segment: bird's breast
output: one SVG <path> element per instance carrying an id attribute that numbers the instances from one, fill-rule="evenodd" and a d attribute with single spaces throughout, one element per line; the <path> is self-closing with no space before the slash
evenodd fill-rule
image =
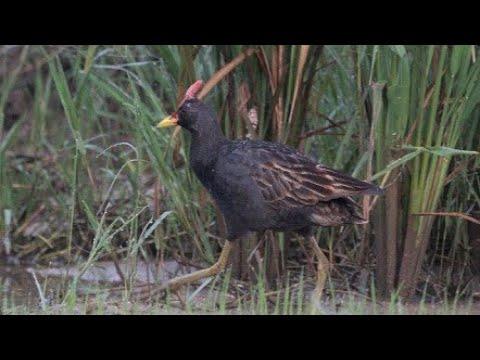
<path id="1" fill-rule="evenodd" d="M 194 173 L 200 181 L 207 189 L 207 190 L 211 191 L 216 172 L 214 164 L 207 164 L 201 161 L 192 160 L 190 165 Z"/>

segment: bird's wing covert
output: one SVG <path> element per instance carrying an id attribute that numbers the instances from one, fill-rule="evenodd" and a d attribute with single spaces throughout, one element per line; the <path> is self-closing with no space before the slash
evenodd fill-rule
<path id="1" fill-rule="evenodd" d="M 266 201 L 285 206 L 312 206 L 321 201 L 328 201 L 333 199 L 358 195 L 379 194 L 383 191 L 376 186 L 356 179 L 319 164 L 297 152 L 284 146 L 259 146 L 243 150 L 244 155 L 244 162 L 248 163 L 250 170 L 250 175 L 259 187 Z"/>

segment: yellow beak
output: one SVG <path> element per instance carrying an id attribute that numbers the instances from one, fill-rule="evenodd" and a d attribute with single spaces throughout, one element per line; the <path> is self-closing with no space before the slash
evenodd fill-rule
<path id="1" fill-rule="evenodd" d="M 175 117 L 171 116 L 169 116 L 167 117 L 157 124 L 157 128 L 164 128 L 168 127 L 175 126 L 177 125 L 178 121 Z"/>

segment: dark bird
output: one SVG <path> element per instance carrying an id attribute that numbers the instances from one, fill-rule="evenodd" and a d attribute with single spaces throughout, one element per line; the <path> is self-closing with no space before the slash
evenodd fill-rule
<path id="1" fill-rule="evenodd" d="M 362 217 L 359 206 L 350 197 L 357 195 L 378 195 L 382 193 L 382 189 L 374 185 L 356 179 L 320 164 L 286 145 L 271 142 L 246 140 L 229 140 L 223 135 L 216 116 L 212 109 L 194 96 L 201 88 L 201 82 L 197 82 L 189 88 L 186 96 L 176 112 L 159 123 L 157 127 L 181 126 L 191 134 L 190 166 L 200 181 L 211 195 L 223 214 L 227 227 L 227 240 L 217 263 L 210 268 L 170 280 L 164 287 L 175 287 L 217 274 L 225 269 L 233 241 L 239 240 L 248 233 L 267 230 L 296 232 L 309 239 L 318 261 L 317 280 L 314 294 L 317 298 L 321 296 L 329 267 L 329 263 L 313 236 L 313 229 L 317 226 L 338 226 L 346 224 L 364 224 L 368 221 Z"/>

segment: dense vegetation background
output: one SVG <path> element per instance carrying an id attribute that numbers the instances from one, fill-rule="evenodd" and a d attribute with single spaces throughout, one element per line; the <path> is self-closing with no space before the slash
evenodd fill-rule
<path id="1" fill-rule="evenodd" d="M 336 291 L 353 291 L 371 296 L 438 299 L 475 297 L 480 259 L 480 106 L 480 65 L 477 46 L 159 46 L 1 46 L 0 58 L 0 259 L 44 264 L 77 263 L 84 269 L 101 259 L 146 259 L 158 262 L 171 258 L 201 266 L 215 261 L 225 229 L 217 210 L 186 164 L 189 137 L 183 132 L 160 131 L 153 126 L 174 108 L 188 85 L 200 78 L 207 82 L 205 101 L 216 109 L 224 131 L 231 138 L 249 137 L 284 142 L 337 169 L 386 187 L 386 196 L 365 198 L 362 204 L 371 221 L 367 226 L 317 230 L 320 243 L 335 265 L 330 281 L 330 296 Z M 285 282 L 285 274 L 311 273 L 311 260 L 301 240 L 288 234 L 266 234 L 265 239 L 253 236 L 239 245 L 233 257 L 233 276 L 255 282 L 261 277 L 269 289 Z M 126 285 L 130 274 L 123 274 Z"/>

